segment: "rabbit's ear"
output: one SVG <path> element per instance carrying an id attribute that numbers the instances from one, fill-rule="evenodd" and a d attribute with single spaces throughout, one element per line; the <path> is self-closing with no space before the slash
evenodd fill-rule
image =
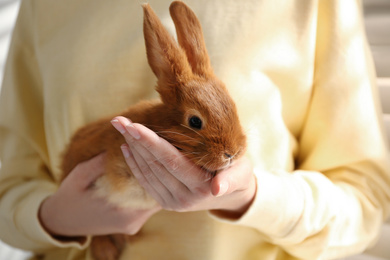
<path id="1" fill-rule="evenodd" d="M 206 77 L 213 73 L 209 58 L 206 47 L 200 22 L 193 11 L 186 5 L 180 1 L 174 1 L 170 6 L 170 13 L 175 25 L 179 44 L 185 51 L 190 65 L 194 74 Z"/>
<path id="2" fill-rule="evenodd" d="M 144 4 L 142 5 L 144 12 L 144 34 L 147 56 L 149 64 L 154 73 L 157 77 L 159 81 L 167 82 L 173 84 L 179 81 L 185 80 L 190 75 L 192 75 L 191 69 L 189 65 L 184 51 L 181 49 L 173 38 L 164 27 L 155 13 L 152 9 L 149 4 Z"/>

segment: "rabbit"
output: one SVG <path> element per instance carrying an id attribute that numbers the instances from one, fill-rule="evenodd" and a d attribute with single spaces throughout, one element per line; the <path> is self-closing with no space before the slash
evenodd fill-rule
<path id="1" fill-rule="evenodd" d="M 157 16 L 148 4 L 143 4 L 144 18 L 143 27 L 147 58 L 150 67 L 157 78 L 156 91 L 160 94 L 160 99 L 149 101 L 142 101 L 128 108 L 121 115 L 148 127 L 181 151 L 185 157 L 204 170 L 206 174 L 215 174 L 220 170 L 230 166 L 235 160 L 244 154 L 246 147 L 246 137 L 240 123 L 235 103 L 229 94 L 225 86 L 214 74 L 206 48 L 200 23 L 192 10 L 181 1 L 175 1 L 169 6 L 170 13 L 175 25 L 179 45 L 165 29 Z M 106 152 L 105 174 L 96 181 L 93 187 L 97 196 L 101 196 L 119 207 L 130 207 L 138 209 L 146 209 L 154 206 L 157 202 L 140 186 L 127 165 L 122 154 L 120 147 L 125 141 L 123 137 L 110 123 L 112 116 L 94 122 L 83 127 L 75 133 L 64 153 L 62 165 L 62 181 L 77 164 L 101 153 Z M 93 237 L 91 248 L 94 259 L 117 259 L 126 243 L 126 235 L 118 235 L 97 236 Z"/>

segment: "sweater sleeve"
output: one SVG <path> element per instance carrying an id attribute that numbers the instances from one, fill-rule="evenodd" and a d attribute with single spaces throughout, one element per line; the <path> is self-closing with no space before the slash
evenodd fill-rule
<path id="1" fill-rule="evenodd" d="M 315 68 L 312 97 L 303 128 L 297 140 L 299 147 L 299 152 L 296 158 L 296 170 L 292 173 L 281 170 L 267 171 L 255 170 L 258 185 L 255 199 L 251 207 L 240 219 L 231 221 L 218 216 L 219 220 L 256 229 L 271 243 L 281 246 L 286 252 L 303 259 L 321 259 L 338 258 L 361 252 L 375 241 L 382 223 L 389 213 L 390 199 L 390 168 L 385 137 L 381 120 L 373 64 L 364 33 L 361 7 L 356 0 L 331 1 L 319 1 L 317 29 Z"/>
<path id="2" fill-rule="evenodd" d="M 34 49 L 34 35 L 32 1 L 26 1 L 22 3 L 13 35 L 6 67 L 0 102 L 0 154 L 1 158 L 0 179 L 0 239 L 12 246 L 38 253 L 54 247 L 73 247 L 82 248 L 86 247 L 88 242 L 82 244 L 75 242 L 60 242 L 49 235 L 42 226 L 39 220 L 38 213 L 41 202 L 57 190 L 57 186 L 50 172 L 50 165 L 45 136 L 43 94 L 39 68 Z"/>

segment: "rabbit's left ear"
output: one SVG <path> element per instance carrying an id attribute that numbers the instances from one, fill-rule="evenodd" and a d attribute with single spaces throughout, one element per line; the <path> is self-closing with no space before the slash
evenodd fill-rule
<path id="1" fill-rule="evenodd" d="M 185 50 L 188 61 L 191 66 L 193 73 L 203 77 L 211 76 L 213 72 L 210 61 L 207 51 L 202 30 L 201 25 L 198 19 L 193 11 L 186 5 L 180 1 L 174 1 L 170 6 L 170 13 L 175 25 L 179 44 Z"/>
<path id="2" fill-rule="evenodd" d="M 147 56 L 149 64 L 159 81 L 172 84 L 184 81 L 192 74 L 191 69 L 188 63 L 186 55 L 173 38 L 164 27 L 155 13 L 149 5 L 150 4 L 144 4 L 142 5 L 144 12 L 144 34 Z"/>

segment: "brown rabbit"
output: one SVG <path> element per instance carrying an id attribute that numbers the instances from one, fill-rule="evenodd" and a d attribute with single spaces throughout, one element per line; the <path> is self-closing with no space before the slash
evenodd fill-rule
<path id="1" fill-rule="evenodd" d="M 148 127 L 183 152 L 184 156 L 209 173 L 214 173 L 229 166 L 233 161 L 243 154 L 246 146 L 246 139 L 239 121 L 235 105 L 223 83 L 214 75 L 207 52 L 200 23 L 192 10 L 182 2 L 176 1 L 170 5 L 170 13 L 175 25 L 179 44 L 168 33 L 154 12 L 148 4 L 143 4 L 144 16 L 144 35 L 148 61 L 151 68 L 158 79 L 156 89 L 160 95 L 161 100 L 141 102 L 127 109 L 122 115 Z M 96 181 L 94 188 L 98 196 L 102 196 L 120 207 L 147 208 L 154 206 L 156 202 L 150 197 L 138 183 L 124 160 L 120 147 L 125 141 L 122 135 L 112 127 L 109 117 L 90 124 L 77 131 L 65 152 L 62 167 L 64 179 L 77 164 L 106 151 L 105 174 Z M 93 237 L 91 248 L 93 256 L 97 259 L 117 259 L 126 242 L 126 235 L 111 235 Z"/>

